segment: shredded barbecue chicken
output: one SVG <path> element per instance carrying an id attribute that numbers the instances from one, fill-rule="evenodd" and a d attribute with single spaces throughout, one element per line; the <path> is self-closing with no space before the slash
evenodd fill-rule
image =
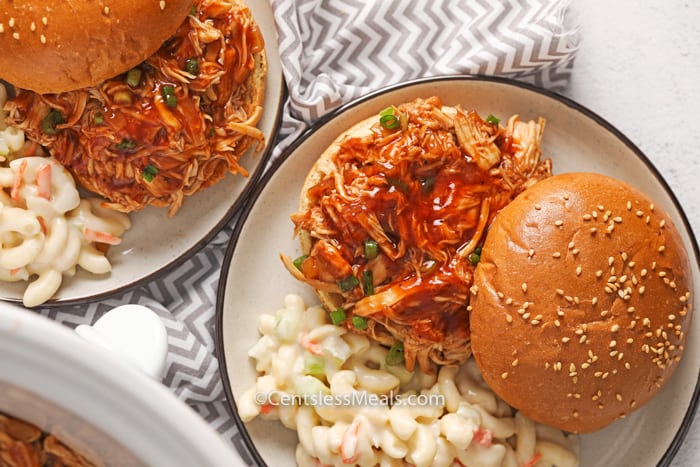
<path id="1" fill-rule="evenodd" d="M 41 95 L 23 89 L 6 104 L 11 124 L 25 131 L 28 137 L 46 147 L 52 156 L 70 170 L 82 186 L 109 199 L 109 207 L 126 212 L 138 210 L 148 205 L 168 207 L 171 216 L 181 207 L 184 197 L 221 180 L 228 172 L 248 175 L 239 162 L 240 157 L 255 143 L 261 149 L 264 137 L 256 125 L 261 116 L 262 108 L 249 102 L 262 83 L 248 78 L 255 73 L 255 55 L 264 50 L 263 38 L 247 7 L 235 1 L 219 0 L 199 0 L 174 36 L 164 43 L 160 50 L 136 68 L 96 86 L 66 93 Z"/>
<path id="2" fill-rule="evenodd" d="M 411 371 L 417 362 L 423 371 L 432 371 L 433 364 L 450 365 L 465 362 L 471 354 L 468 315 L 470 289 L 484 236 L 493 217 L 518 194 L 535 182 L 551 175 L 551 160 L 541 161 L 539 149 L 545 120 L 522 122 L 514 115 L 502 126 L 493 115 L 485 119 L 473 111 L 443 108 L 439 98 L 432 97 L 385 110 L 368 136 L 350 137 L 341 142 L 339 150 L 325 166 L 320 180 L 305 193 L 308 208 L 292 216 L 296 231 L 310 240 L 308 253 L 295 261 L 282 255 L 282 259 L 293 276 L 311 285 L 324 297 L 332 297 L 332 306 L 344 308 L 344 325 L 353 331 L 364 333 L 390 347 L 402 343 L 406 367 Z"/>

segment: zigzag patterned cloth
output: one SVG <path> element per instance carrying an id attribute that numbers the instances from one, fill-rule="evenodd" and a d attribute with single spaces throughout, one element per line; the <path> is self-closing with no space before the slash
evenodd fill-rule
<path id="1" fill-rule="evenodd" d="M 569 80 L 577 46 L 578 30 L 569 23 L 568 1 L 554 0 L 270 0 L 274 12 L 282 66 L 289 93 L 284 109 L 282 126 L 273 157 L 277 157 L 296 138 L 319 117 L 340 105 L 375 89 L 415 78 L 448 74 L 481 74 L 507 76 L 556 90 L 564 88 Z M 198 253 L 165 276 L 116 297 L 88 305 L 41 309 L 39 313 L 72 327 L 82 324 L 92 324 L 108 310 L 126 303 L 137 303 L 152 308 L 164 321 L 168 331 L 169 353 L 163 382 L 234 444 L 249 465 L 253 463 L 227 407 L 214 350 L 215 301 L 220 269 L 231 230 L 230 224 Z"/>

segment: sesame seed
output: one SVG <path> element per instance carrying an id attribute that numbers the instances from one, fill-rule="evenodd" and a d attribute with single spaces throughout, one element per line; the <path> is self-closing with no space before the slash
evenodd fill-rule
<path id="1" fill-rule="evenodd" d="M 589 214 L 584 214 L 583 216 L 583 220 L 586 221 L 592 220 L 591 219 L 591 215 Z"/>
<path id="2" fill-rule="evenodd" d="M 581 335 L 584 333 L 583 329 L 577 329 L 575 332 L 575 334 L 580 336 Z"/>
<path id="3" fill-rule="evenodd" d="M 107 6 L 106 5 L 103 9 L 103 11 L 105 15 L 109 15 L 110 11 L 109 7 Z"/>
<path id="4" fill-rule="evenodd" d="M 572 251 L 573 256 L 574 255 L 578 255 L 580 251 L 580 249 L 576 248 L 575 247 Z"/>
<path id="5" fill-rule="evenodd" d="M 600 315 L 601 317 L 605 317 L 609 314 L 609 310 L 604 310 L 602 311 L 601 311 Z"/>
<path id="6" fill-rule="evenodd" d="M 632 202 L 630 201 L 628 201 L 626 206 L 627 208 L 627 210 L 631 210 L 632 208 Z"/>
<path id="7" fill-rule="evenodd" d="M 609 344 L 609 348 L 610 346 L 611 348 L 616 346 L 617 344 L 617 342 L 615 340 L 611 340 Z"/>
<path id="8" fill-rule="evenodd" d="M 658 274 L 658 276 L 663 278 L 664 277 L 665 277 L 667 273 L 664 271 L 660 271 Z"/>
<path id="9" fill-rule="evenodd" d="M 505 298 L 504 297 L 504 294 L 502 292 L 498 291 L 497 294 L 497 296 L 501 299 Z"/>
<path id="10" fill-rule="evenodd" d="M 13 32 L 12 36 L 14 40 L 19 40 L 20 36 L 18 32 Z"/>
<path id="11" fill-rule="evenodd" d="M 631 366 L 629 362 L 625 362 L 625 364 L 624 365 L 627 370 L 631 369 Z"/>
<path id="12" fill-rule="evenodd" d="M 539 324 L 540 324 L 541 321 L 539 320 L 534 319 L 532 320 L 531 320 L 530 324 L 531 324 L 535 326 Z"/>
<path id="13" fill-rule="evenodd" d="M 660 253 L 664 251 L 665 250 L 665 246 L 663 245 L 662 245 L 658 247 L 658 252 L 660 252 Z"/>
<path id="14" fill-rule="evenodd" d="M 618 324 L 614 324 L 611 328 L 611 332 L 618 332 L 620 330 L 620 326 Z"/>
<path id="15" fill-rule="evenodd" d="M 579 276 L 580 276 L 582 272 L 582 268 L 579 264 L 579 266 L 577 266 L 576 271 L 576 275 Z"/>
<path id="16" fill-rule="evenodd" d="M 561 289 L 556 289 L 556 293 L 561 296 L 563 296 L 564 295 L 564 291 Z M 686 298 L 684 297 L 683 297 L 681 298 Z"/>
<path id="17" fill-rule="evenodd" d="M 564 343 L 568 343 L 571 339 L 568 337 L 562 337 L 561 340 Z"/>
<path id="18" fill-rule="evenodd" d="M 608 265 L 611 266 L 613 265 L 614 261 L 614 257 L 612 256 L 611 255 L 608 259 Z"/>
<path id="19" fill-rule="evenodd" d="M 636 311 L 636 308 L 633 306 L 629 306 L 631 307 L 628 307 L 627 311 L 628 313 L 632 313 Z"/>
<path id="20" fill-rule="evenodd" d="M 525 293 L 527 292 L 527 283 L 522 283 L 521 286 L 522 291 Z"/>
<path id="21" fill-rule="evenodd" d="M 164 10 L 165 8 L 165 1 L 163 0 L 161 0 L 159 4 L 161 10 Z"/>
<path id="22" fill-rule="evenodd" d="M 568 245 L 568 249 L 573 249 L 575 245 L 573 241 L 571 241 Z"/>
<path id="23" fill-rule="evenodd" d="M 518 362 L 518 359 L 514 359 L 516 360 L 513 360 L 511 364 L 513 367 L 517 366 Z"/>
<path id="24" fill-rule="evenodd" d="M 539 204 L 535 204 L 535 206 L 534 206 L 536 210 L 541 210 L 541 205 Z"/>
<path id="25" fill-rule="evenodd" d="M 506 304 L 509 305 L 511 305 L 513 303 L 513 299 L 510 297 L 509 296 L 506 300 Z"/>
<path id="26" fill-rule="evenodd" d="M 645 286 L 640 286 L 638 290 L 638 293 L 641 295 L 643 295 L 645 291 Z"/>
<path id="27" fill-rule="evenodd" d="M 661 220 L 659 224 L 660 229 L 661 228 L 664 228 L 665 224 L 665 220 Z"/>
<path id="28" fill-rule="evenodd" d="M 592 306 L 593 305 L 596 305 L 598 303 L 598 299 L 597 297 L 593 297 L 591 301 Z"/>
<path id="29" fill-rule="evenodd" d="M 528 257 L 530 257 L 530 258 L 534 256 L 535 252 L 535 250 L 534 249 L 530 249 L 528 252 Z"/>
<path id="30" fill-rule="evenodd" d="M 560 327 L 561 325 L 560 321 L 559 320 L 555 320 L 554 323 L 555 327 Z"/>
<path id="31" fill-rule="evenodd" d="M 596 277 L 600 278 L 601 276 L 602 278 L 603 272 L 602 270 L 598 270 L 596 273 Z"/>
<path id="32" fill-rule="evenodd" d="M 555 258 L 559 258 L 561 257 L 561 253 L 559 252 L 555 252 L 551 255 Z"/>
<path id="33" fill-rule="evenodd" d="M 605 208 L 604 207 L 603 205 L 598 205 L 597 208 L 599 211 L 603 212 Z"/>
<path id="34" fill-rule="evenodd" d="M 593 211 L 591 214 L 594 219 L 597 219 L 598 218 L 598 214 L 597 211 Z"/>
<path id="35" fill-rule="evenodd" d="M 622 274 L 624 275 L 620 276 L 619 280 L 617 281 L 621 284 L 623 284 L 627 279 L 627 275 Z"/>
<path id="36" fill-rule="evenodd" d="M 619 401 L 622 401 L 622 397 L 618 392 L 616 395 L 616 399 Z"/>
<path id="37" fill-rule="evenodd" d="M 4 33 L 4 24 L 2 23 L 0 23 L 0 33 Z"/>
<path id="38" fill-rule="evenodd" d="M 571 372 L 575 372 L 576 370 L 576 365 L 573 363 L 571 363 L 569 367 L 569 371 Z"/>
<path id="39" fill-rule="evenodd" d="M 556 220 L 554 224 L 558 227 L 564 226 L 563 225 L 563 221 L 561 220 Z"/>
<path id="40" fill-rule="evenodd" d="M 40 36 L 40 41 L 42 44 L 46 44 L 46 39 L 44 35 L 42 33 Z"/>
<path id="41" fill-rule="evenodd" d="M 647 216 L 645 219 L 645 223 L 648 224 L 650 223 L 650 216 Z"/>
<path id="42" fill-rule="evenodd" d="M 43 25 L 46 26 L 47 26 L 48 22 L 48 20 L 46 16 L 43 16 L 41 20 Z"/>
<path id="43" fill-rule="evenodd" d="M 651 203 L 649 207 L 650 211 L 652 211 L 653 212 L 655 208 L 655 206 L 652 202 L 652 205 Z"/>
<path id="44" fill-rule="evenodd" d="M 560 309 L 558 309 L 557 314 L 560 317 L 564 317 L 565 315 L 564 311 Z"/>
<path id="45" fill-rule="evenodd" d="M 501 374 L 502 379 L 506 379 L 508 377 L 508 373 L 506 372 L 505 372 Z"/>
<path id="46" fill-rule="evenodd" d="M 590 229 L 591 234 L 593 234 L 597 233 L 598 229 L 594 227 Z"/>
<path id="47" fill-rule="evenodd" d="M 530 313 L 524 313 L 522 316 L 524 320 L 526 320 L 530 318 Z"/>
<path id="48" fill-rule="evenodd" d="M 506 320 L 508 323 L 512 323 L 513 321 L 513 319 L 511 315 L 506 315 Z"/>
<path id="49" fill-rule="evenodd" d="M 8 22 L 8 24 L 10 28 L 14 28 L 15 24 L 15 18 L 13 17 L 11 17 Z"/>
<path id="50" fill-rule="evenodd" d="M 36 27 L 35 22 L 31 22 L 30 27 L 30 29 L 32 32 L 36 31 Z"/>
<path id="51" fill-rule="evenodd" d="M 563 195 L 563 199 L 565 200 L 569 200 L 569 195 L 568 193 L 564 193 Z"/>
<path id="52" fill-rule="evenodd" d="M 583 344 L 587 340 L 587 336 L 586 335 L 582 335 L 579 340 L 579 343 Z"/>
<path id="53" fill-rule="evenodd" d="M 613 221 L 617 223 L 622 223 L 623 219 L 621 218 L 623 217 L 617 216 L 613 218 Z"/>
<path id="54" fill-rule="evenodd" d="M 634 339 L 630 337 L 630 339 L 629 337 L 626 341 L 627 344 L 632 344 L 634 341 Z"/>

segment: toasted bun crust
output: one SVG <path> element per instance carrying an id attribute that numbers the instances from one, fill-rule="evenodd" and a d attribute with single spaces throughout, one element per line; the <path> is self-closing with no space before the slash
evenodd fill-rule
<path id="1" fill-rule="evenodd" d="M 307 175 L 301 191 L 299 206 L 299 211 L 303 212 L 310 208 L 314 201 L 308 195 L 310 189 L 324 178 L 328 174 L 334 171 L 335 162 L 335 158 L 343 141 L 348 138 L 359 137 L 370 134 L 370 129 L 377 121 L 377 117 L 373 116 L 357 123 L 337 137 L 324 151 L 316 161 Z M 333 310 L 339 307 L 343 303 L 343 299 L 342 295 L 316 290 L 316 294 L 324 305 L 329 310 Z M 297 232 L 299 237 L 303 254 L 309 254 L 313 243 L 312 240 L 311 232 L 301 229 Z"/>
<path id="2" fill-rule="evenodd" d="M 112 0 L 100 2 L 85 0 L 62 1 L 32 0 L 16 0 L 4 3 L 0 16 L 0 77 L 18 87 L 41 93 L 56 93 L 73 90 L 93 85 L 126 71 L 151 55 L 176 31 L 192 7 L 193 0 L 168 0 L 158 1 Z"/>
<path id="3" fill-rule="evenodd" d="M 534 420 L 572 432 L 592 432 L 644 405 L 667 381 L 678 367 L 691 317 L 690 292 L 692 288 L 687 255 L 679 235 L 667 214 L 636 188 L 606 176 L 589 173 L 569 173 L 551 177 L 532 186 L 498 214 L 490 228 L 476 272 L 471 315 L 472 350 L 487 384 L 504 400 Z"/>

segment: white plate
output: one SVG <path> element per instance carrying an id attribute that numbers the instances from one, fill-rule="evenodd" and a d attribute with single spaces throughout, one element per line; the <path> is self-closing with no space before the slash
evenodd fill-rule
<path id="1" fill-rule="evenodd" d="M 75 277 L 64 277 L 64 282 L 56 295 L 48 304 L 64 304 L 98 299 L 110 294 L 122 291 L 168 270 L 191 256 L 207 243 L 238 211 L 252 187 L 260 177 L 270 156 L 279 125 L 284 91 L 282 74 L 277 43 L 277 33 L 271 8 L 267 0 L 245 0 L 259 26 L 265 41 L 268 66 L 263 115 L 259 124 L 268 144 L 263 153 L 255 154 L 250 151 L 241 159 L 241 163 L 250 173 L 248 177 L 227 175 L 223 180 L 213 186 L 185 199 L 183 206 L 174 217 L 168 218 L 166 209 L 150 207 L 131 215 L 132 227 L 125 235 L 121 244 L 110 248 L 109 257 L 114 269 L 107 275 L 94 275 L 80 269 Z M 0 300 L 21 301 L 26 282 L 0 284 Z"/>
<path id="2" fill-rule="evenodd" d="M 224 384 L 235 413 L 235 398 L 254 384 L 256 373 L 246 353 L 258 338 L 256 323 L 259 313 L 272 313 L 281 307 L 285 293 L 299 293 L 307 299 L 307 304 L 318 303 L 311 290 L 291 277 L 281 263 L 278 255 L 282 252 L 292 257 L 302 254 L 294 237 L 290 216 L 296 209 L 302 184 L 309 169 L 322 150 L 344 129 L 390 105 L 432 95 L 439 95 L 447 105 L 461 104 L 482 113 L 506 116 L 518 113 L 523 120 L 543 116 L 547 120 L 542 150 L 544 155 L 552 158 L 555 173 L 586 170 L 600 172 L 627 181 L 644 191 L 668 212 L 678 227 L 691 259 L 694 284 L 700 284 L 700 254 L 686 217 L 670 189 L 650 162 L 632 143 L 605 121 L 579 105 L 563 97 L 511 81 L 492 78 L 451 77 L 424 80 L 396 86 L 372 94 L 340 109 L 301 138 L 271 170 L 250 198 L 239 219 L 228 249 L 219 287 L 217 345 Z M 673 378 L 650 403 L 626 418 L 596 433 L 582 436 L 581 467 L 621 465 L 648 466 L 668 464 L 676 453 L 693 418 L 698 400 L 698 376 L 700 368 L 700 320 L 695 319 L 689 332 L 685 355 Z M 277 466 L 293 465 L 296 434 L 275 422 L 255 421 L 245 425 L 237 418 L 238 427 L 257 461 Z M 700 305 L 697 292 L 692 295 L 696 310 Z"/>

